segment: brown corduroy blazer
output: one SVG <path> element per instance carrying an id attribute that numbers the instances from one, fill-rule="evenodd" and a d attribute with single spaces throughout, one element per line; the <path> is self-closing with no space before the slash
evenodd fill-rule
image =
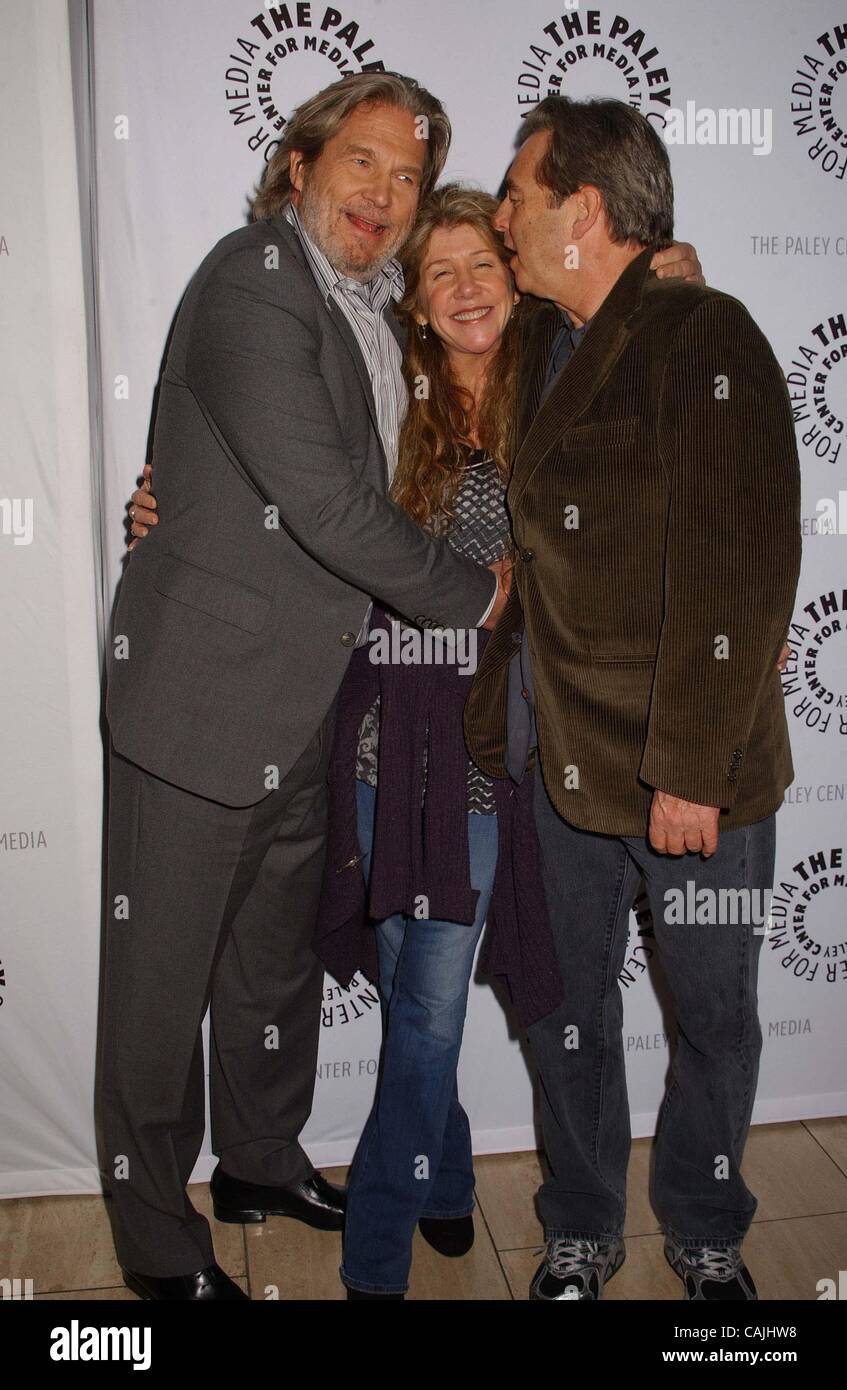
<path id="1" fill-rule="evenodd" d="M 514 462 L 507 496 L 517 554 L 512 594 L 482 658 L 466 707 L 465 730 L 472 757 L 489 775 L 504 777 L 508 665 L 526 625 L 534 682 L 540 758 L 549 795 L 561 815 L 577 828 L 617 835 L 645 835 L 654 788 L 722 811 L 721 827 L 735 828 L 765 817 L 778 808 L 793 772 L 777 659 L 789 626 L 800 563 L 800 480 L 791 409 L 781 370 L 764 336 L 740 301 L 709 288 L 659 281 L 649 270 L 649 248 L 629 264 L 596 313 L 582 341 L 539 410 L 549 350 L 561 321 L 552 306 L 538 311 L 529 327 L 519 389 Z"/>

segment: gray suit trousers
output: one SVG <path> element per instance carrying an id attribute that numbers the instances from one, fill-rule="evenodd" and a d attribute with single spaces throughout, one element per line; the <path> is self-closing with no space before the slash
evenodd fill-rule
<path id="1" fill-rule="evenodd" d="M 311 1110 L 315 1077 L 323 971 L 310 946 L 324 861 L 326 816 L 325 782 L 334 718 L 334 707 L 280 786 L 255 805 L 231 809 L 156 778 L 111 750 L 109 883 L 100 1061 L 103 1162 L 110 1195 L 118 1258 L 122 1266 L 160 1278 L 193 1272 L 215 1261 L 208 1220 L 194 1209 L 185 1189 L 204 1137 L 204 1071 L 201 1022 L 210 1003 L 210 1082 L 212 1147 L 228 1175 L 259 1184 L 286 1184 L 309 1176 L 314 1171 L 297 1138 Z"/>

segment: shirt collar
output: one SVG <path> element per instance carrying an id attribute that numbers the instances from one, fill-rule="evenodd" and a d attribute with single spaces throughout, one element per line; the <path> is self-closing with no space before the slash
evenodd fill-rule
<path id="1" fill-rule="evenodd" d="M 572 337 L 575 341 L 579 341 L 593 320 L 594 315 L 579 326 L 575 326 L 569 314 L 564 310 L 559 310 L 562 316 L 563 326 L 571 332 Z"/>
<path id="2" fill-rule="evenodd" d="M 325 254 L 306 231 L 298 211 L 294 204 L 289 202 L 284 215 L 296 232 L 327 301 L 332 293 L 339 288 L 352 292 L 369 303 L 373 303 L 377 297 L 380 285 L 385 284 L 392 299 L 399 302 L 404 292 L 404 279 L 400 262 L 394 258 L 390 259 L 369 282 L 363 283 L 345 276 L 333 266 Z"/>

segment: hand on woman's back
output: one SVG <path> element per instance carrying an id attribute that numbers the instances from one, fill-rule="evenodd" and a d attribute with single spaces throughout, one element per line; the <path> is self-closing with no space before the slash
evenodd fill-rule
<path id="1" fill-rule="evenodd" d="M 129 504 L 129 514 L 131 521 L 131 533 L 134 538 L 128 545 L 128 551 L 134 550 L 139 540 L 147 536 L 150 527 L 158 524 L 157 500 L 152 491 L 152 466 L 146 463 L 143 469 L 143 481 L 132 495 Z"/>

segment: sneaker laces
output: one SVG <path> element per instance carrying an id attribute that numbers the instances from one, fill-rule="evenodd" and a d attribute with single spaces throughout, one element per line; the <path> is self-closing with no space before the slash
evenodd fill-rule
<path id="1" fill-rule="evenodd" d="M 602 1247 L 599 1242 L 587 1240 L 569 1240 L 565 1238 L 556 1238 L 550 1242 L 546 1257 L 548 1269 L 557 1277 L 561 1278 L 581 1273 L 585 1266 L 594 1262 Z"/>
<path id="2" fill-rule="evenodd" d="M 686 1262 L 698 1272 L 706 1277 L 726 1282 L 738 1275 L 741 1264 L 740 1248 L 735 1247 L 719 1248 L 686 1249 L 684 1253 Z"/>

